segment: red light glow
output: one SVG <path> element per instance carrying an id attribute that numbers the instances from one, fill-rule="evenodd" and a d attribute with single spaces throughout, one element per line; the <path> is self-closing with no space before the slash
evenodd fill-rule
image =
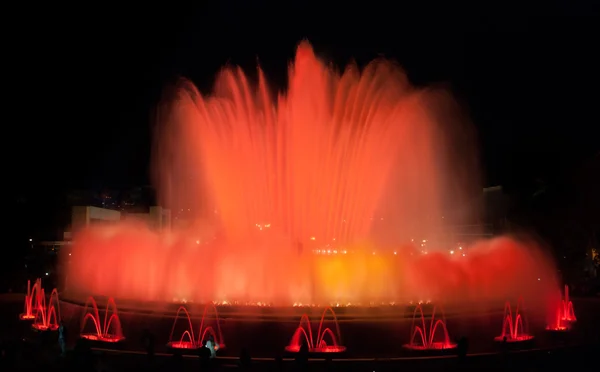
<path id="1" fill-rule="evenodd" d="M 41 289 L 42 291 L 41 279 L 38 278 L 32 288 L 30 280 L 27 281 L 27 293 L 25 297 L 24 304 L 24 313 L 20 314 L 19 317 L 22 320 L 35 320 L 37 313 L 39 309 L 38 307 L 41 302 Z"/>
<path id="2" fill-rule="evenodd" d="M 80 337 L 83 338 L 87 339 L 91 341 L 105 342 L 108 343 L 116 343 L 121 341 L 125 338 L 124 337 L 115 335 L 108 334 L 101 336 L 100 336 L 96 334 L 80 334 Z"/>
<path id="3" fill-rule="evenodd" d="M 44 290 L 42 287 L 38 301 L 37 309 L 38 308 L 32 328 L 39 331 L 48 331 L 46 330 L 54 331 L 58 330 L 60 321 L 60 305 L 58 297 L 58 292 L 56 288 L 52 290 L 48 303 L 46 307 L 46 299 Z"/>
<path id="4" fill-rule="evenodd" d="M 167 347 L 178 349 L 196 349 L 204 346 L 207 341 L 212 338 L 215 351 L 226 348 L 223 340 L 223 336 L 221 331 L 219 315 L 215 305 L 213 303 L 205 304 L 197 333 L 194 330 L 192 319 L 188 311 L 184 306 L 180 306 L 176 314 L 172 327 Z M 174 339 L 177 325 L 182 314 L 186 316 L 181 317 L 184 327 L 179 340 Z"/>
<path id="5" fill-rule="evenodd" d="M 569 287 L 565 284 L 564 291 L 564 298 L 557 301 L 554 307 L 554 314 L 550 314 L 550 321 L 545 330 L 552 331 L 556 331 L 560 332 L 569 331 L 573 323 L 577 321 L 574 311 L 573 303 L 570 301 L 569 292 Z"/>
<path id="6" fill-rule="evenodd" d="M 414 310 L 409 343 L 402 346 L 410 350 L 420 351 L 429 350 L 444 350 L 455 349 L 458 344 L 451 342 L 446 325 L 445 315 L 442 309 L 439 309 L 440 316 L 436 320 L 436 314 L 437 306 L 433 308 L 430 319 L 426 320 L 421 304 L 418 304 Z M 437 334 L 438 340 L 435 339 Z"/>
<path id="7" fill-rule="evenodd" d="M 108 299 L 104 313 L 104 319 L 102 323 L 100 317 L 100 313 L 96 302 L 93 297 L 89 297 L 86 302 L 81 322 L 80 337 L 88 340 L 113 343 L 121 341 L 125 339 L 122 332 L 121 323 L 117 311 L 117 307 L 114 299 L 110 298 Z M 94 327 L 94 332 L 86 332 L 86 326 L 90 320 Z"/>
<path id="8" fill-rule="evenodd" d="M 502 326 L 502 334 L 494 338 L 495 341 L 502 342 L 513 343 L 529 341 L 534 339 L 534 336 L 528 334 L 528 325 L 526 316 L 523 313 L 524 308 L 522 299 L 520 298 L 517 303 L 516 309 L 513 314 L 510 302 L 506 302 Z"/>
<path id="9" fill-rule="evenodd" d="M 256 84 L 238 68 L 222 69 L 210 94 L 202 94 L 190 81 L 182 80 L 166 94 L 157 111 L 158 128 L 153 170 L 161 204 L 171 209 L 175 222 L 178 211 L 185 211 L 185 217 L 169 231 L 156 231 L 141 223 L 123 222 L 113 226 L 94 226 L 75 233 L 67 269 L 69 295 L 108 295 L 127 300 L 186 303 L 230 303 L 290 306 L 295 303 L 326 305 L 341 303 L 364 305 L 432 299 L 438 302 L 496 302 L 519 293 L 534 302 L 556 287 L 555 270 L 534 245 L 505 238 L 479 242 L 468 248 L 469 255 L 448 254 L 448 247 L 436 249 L 434 236 L 441 234 L 442 212 L 471 200 L 471 189 L 481 194 L 477 184 L 471 131 L 462 118 L 456 103 L 444 90 L 412 88 L 403 72 L 395 63 L 379 58 L 360 70 L 354 63 L 340 73 L 316 58 L 309 43 L 300 43 L 294 63 L 290 65 L 286 92 L 276 95 L 259 68 Z M 413 237 L 427 237 L 427 255 L 412 245 L 401 247 Z M 313 254 L 317 250 L 325 250 L 328 254 Z"/>
<path id="10" fill-rule="evenodd" d="M 312 325 L 307 314 L 302 315 L 299 325 L 293 335 L 288 346 L 284 349 L 289 352 L 300 352 L 302 344 L 306 344 L 308 353 L 337 353 L 345 351 L 345 347 L 339 344 L 341 341 L 341 335 L 339 325 L 334 311 L 331 307 L 327 307 L 323 312 L 318 327 L 317 333 L 313 335 Z M 332 319 L 330 327 L 326 324 L 326 315 L 331 314 Z M 329 328 L 333 325 L 333 330 Z"/>

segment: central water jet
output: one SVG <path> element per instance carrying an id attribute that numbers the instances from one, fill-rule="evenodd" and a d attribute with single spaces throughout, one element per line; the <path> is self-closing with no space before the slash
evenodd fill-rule
<path id="1" fill-rule="evenodd" d="M 154 156 L 155 181 L 161 204 L 170 208 L 177 223 L 170 232 L 155 232 L 143 226 L 124 223 L 113 226 L 88 228 L 76 234 L 68 267 L 70 293 L 99 295 L 108 294 L 117 298 L 147 301 L 288 305 L 299 303 L 324 306 L 336 304 L 375 305 L 412 300 L 424 295 L 435 300 L 468 300 L 491 296 L 498 288 L 502 297 L 514 287 L 532 287 L 532 292 L 552 281 L 534 282 L 539 276 L 548 277 L 545 264 L 510 239 L 490 242 L 461 261 L 438 257 L 434 251 L 446 252 L 449 236 L 443 234 L 443 210 L 464 209 L 470 188 L 478 189 L 474 178 L 473 141 L 452 98 L 442 89 L 416 89 L 410 85 L 403 71 L 391 61 L 380 58 L 360 69 L 352 63 L 341 73 L 316 58 L 310 45 L 303 41 L 289 70 L 287 91 L 275 95 L 260 68 L 255 76 L 245 74 L 240 68 L 226 67 L 217 77 L 212 94 L 201 94 L 190 80 L 181 79 L 167 93 L 157 110 L 158 126 Z M 429 242 L 431 254 L 419 259 L 401 245 L 413 238 Z M 516 265 L 521 265 L 514 281 L 505 274 Z M 460 216 L 451 220 L 460 224 Z"/>

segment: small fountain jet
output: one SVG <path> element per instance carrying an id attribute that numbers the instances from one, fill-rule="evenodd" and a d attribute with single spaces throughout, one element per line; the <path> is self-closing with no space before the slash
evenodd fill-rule
<path id="1" fill-rule="evenodd" d="M 32 288 L 30 280 L 27 281 L 27 293 L 25 297 L 24 304 L 24 312 L 18 317 L 22 320 L 33 320 L 36 318 L 36 314 L 39 309 L 38 306 L 40 302 L 41 291 L 42 287 L 40 278 L 38 278 Z"/>
<path id="2" fill-rule="evenodd" d="M 341 340 L 341 335 L 338 322 L 335 313 L 331 307 L 326 307 L 322 314 L 315 340 L 313 336 L 311 324 L 310 320 L 307 314 L 303 314 L 300 320 L 300 323 L 293 335 L 289 344 L 284 350 L 295 353 L 300 351 L 303 343 L 308 347 L 308 353 L 337 353 L 345 351 L 347 349 L 340 344 Z M 324 323 L 327 312 L 331 313 L 335 327 L 336 334 L 329 328 L 323 328 Z M 325 336 L 328 336 L 331 342 L 327 343 Z"/>
<path id="3" fill-rule="evenodd" d="M 457 344 L 450 341 L 449 334 L 446 325 L 445 315 L 442 309 L 440 310 L 441 318 L 437 319 L 435 317 L 437 308 L 434 306 L 428 325 L 427 323 L 421 303 L 414 310 L 411 328 L 410 342 L 402 347 L 407 349 L 416 351 L 435 350 L 447 350 L 456 348 Z M 442 331 L 442 340 L 436 342 L 435 339 L 436 333 L 438 329 Z M 418 318 L 418 312 L 420 315 Z"/>
<path id="4" fill-rule="evenodd" d="M 86 302 L 81 325 L 80 337 L 93 341 L 96 341 L 108 343 L 114 343 L 119 342 L 125 339 L 123 334 L 120 320 L 118 316 L 116 303 L 113 298 L 109 298 L 106 306 L 103 323 L 101 323 L 97 304 L 93 297 L 90 296 Z M 85 332 L 85 328 L 87 320 L 91 320 L 94 325 L 94 332 Z M 111 314 L 109 318 L 109 313 Z"/>
<path id="5" fill-rule="evenodd" d="M 521 314 L 523 307 L 523 302 L 522 298 L 519 298 L 514 314 L 512 312 L 510 301 L 505 302 L 505 306 L 503 319 L 502 332 L 500 336 L 494 337 L 495 341 L 513 343 L 530 341 L 534 339 L 534 336 L 527 333 L 527 321 L 525 316 Z"/>
<path id="6" fill-rule="evenodd" d="M 573 303 L 570 300 L 569 293 L 569 289 L 568 285 L 565 285 L 564 290 L 564 296 L 556 305 L 555 315 L 552 319 L 551 323 L 547 325 L 546 330 L 551 331 L 555 331 L 562 332 L 567 331 L 571 329 L 573 323 L 577 321 L 574 311 Z"/>
<path id="7" fill-rule="evenodd" d="M 54 331 L 58 330 L 60 322 L 60 307 L 57 290 L 56 288 L 51 291 L 48 303 L 48 307 L 46 307 L 46 301 L 44 289 L 41 289 L 37 307 L 38 309 L 36 313 L 34 323 L 32 324 L 32 328 L 39 331 L 48 331 L 46 330 Z"/>
<path id="8" fill-rule="evenodd" d="M 180 306 L 177 311 L 176 315 L 169 338 L 169 341 L 166 346 L 173 349 L 181 349 L 196 350 L 204 346 L 212 335 L 211 345 L 212 343 L 214 350 L 210 350 L 213 355 L 217 350 L 226 348 L 223 340 L 218 313 L 215 305 L 211 302 L 206 305 L 204 309 L 200 324 L 200 327 L 196 339 L 191 317 L 185 306 Z M 179 340 L 174 340 L 173 335 L 181 312 L 184 313 L 187 319 L 187 325 L 186 329 L 181 335 Z M 209 310 L 213 310 L 216 324 L 215 327 L 207 325 L 208 321 Z"/>

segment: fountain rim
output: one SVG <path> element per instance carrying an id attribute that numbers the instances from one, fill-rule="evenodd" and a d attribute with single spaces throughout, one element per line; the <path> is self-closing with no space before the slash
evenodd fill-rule
<path id="1" fill-rule="evenodd" d="M 402 345 L 403 348 L 408 350 L 422 352 L 442 352 L 447 351 L 454 350 L 458 348 L 458 344 L 453 342 L 446 343 L 442 342 L 433 342 L 432 345 L 438 345 L 442 344 L 447 347 L 427 347 L 422 345 L 418 345 L 407 343 Z"/>
<path id="2" fill-rule="evenodd" d="M 339 321 L 343 322 L 357 320 L 368 321 L 399 319 L 412 320 L 412 312 L 406 311 L 420 305 L 417 303 L 399 303 L 392 305 L 356 306 L 333 306 L 329 305 L 315 306 L 258 306 L 246 305 L 214 304 L 220 318 L 237 319 L 245 319 L 284 320 L 296 322 L 298 317 L 304 314 L 319 315 L 328 307 L 333 308 Z M 139 301 L 115 298 L 114 299 L 118 307 L 119 315 L 132 314 L 137 314 L 149 316 L 175 317 L 178 308 L 183 305 L 187 308 L 204 308 L 207 303 L 183 303 L 164 301 Z M 485 313 L 470 304 L 459 307 L 450 307 L 444 306 L 446 319 L 465 316 L 502 313 L 504 309 L 499 306 L 491 307 Z M 85 300 L 90 296 L 72 296 L 65 292 L 59 299 L 59 303 L 81 307 L 85 307 Z M 99 308 L 105 305 L 110 297 L 104 296 L 93 296 Z M 194 315 L 189 315 L 191 319 L 198 319 L 202 317 L 194 313 Z M 429 306 L 433 307 L 435 303 L 427 304 L 427 310 L 424 314 L 429 314 Z"/>
<path id="3" fill-rule="evenodd" d="M 90 332 L 79 333 L 79 338 L 94 342 L 101 342 L 105 343 L 114 344 L 122 342 L 126 340 L 126 337 L 124 336 L 117 337 L 115 334 L 107 334 L 99 336 L 96 333 Z"/>
<path id="4" fill-rule="evenodd" d="M 309 354 L 338 354 L 343 353 L 347 351 L 347 347 L 342 345 L 336 345 L 338 346 L 329 345 L 331 346 L 321 347 L 309 348 L 308 351 Z M 295 354 L 299 353 L 299 348 L 294 347 L 287 345 L 284 349 L 286 352 Z M 334 350 L 329 352 L 328 349 Z"/>

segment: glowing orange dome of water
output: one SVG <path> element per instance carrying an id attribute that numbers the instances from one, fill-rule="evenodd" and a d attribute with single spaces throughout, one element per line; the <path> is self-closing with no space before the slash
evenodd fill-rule
<path id="1" fill-rule="evenodd" d="M 224 68 L 217 77 L 212 95 L 202 95 L 190 81 L 180 80 L 158 109 L 158 128 L 154 167 L 161 203 L 174 211 L 190 210 L 190 225 L 165 232 L 152 231 L 143 226 L 124 223 L 116 226 L 87 228 L 76 235 L 68 271 L 70 291 L 138 300 L 179 301 L 217 301 L 278 304 L 375 303 L 428 298 L 476 299 L 503 296 L 541 276 L 552 277 L 552 268 L 539 258 L 539 253 L 507 238 L 479 244 L 479 253 L 458 260 L 445 254 L 415 255 L 405 250 L 391 252 L 413 236 L 431 236 L 438 234 L 442 213 L 449 201 L 460 204 L 472 167 L 472 153 L 466 156 L 456 149 L 472 148 L 471 137 L 461 137 L 451 97 L 440 90 L 419 90 L 412 87 L 400 67 L 386 59 L 377 59 L 360 71 L 353 63 L 340 73 L 318 60 L 307 42 L 300 43 L 294 63 L 290 65 L 287 92 L 274 96 L 260 68 L 255 80 L 237 68 Z"/>

